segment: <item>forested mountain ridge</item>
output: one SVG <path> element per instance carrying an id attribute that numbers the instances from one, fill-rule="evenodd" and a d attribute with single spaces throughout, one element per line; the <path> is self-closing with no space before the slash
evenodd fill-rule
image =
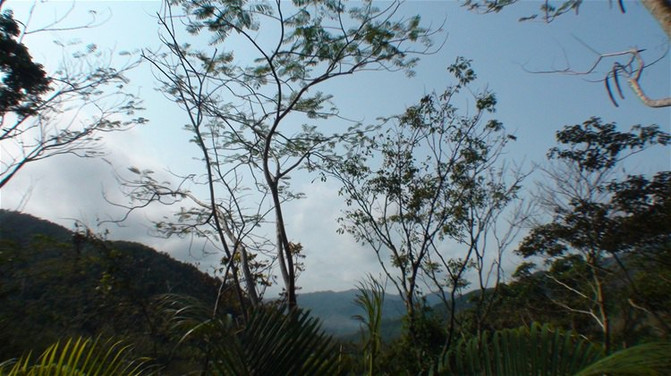
<path id="1" fill-rule="evenodd" d="M 124 241 L 106 241 L 107 247 L 85 246 L 77 253 L 75 232 L 48 221 L 24 213 L 0 210 L 0 302 L 0 329 L 8 340 L 0 346 L 0 353 L 6 358 L 17 355 L 25 349 L 33 349 L 34 341 L 26 338 L 38 338 L 37 343 L 47 344 L 65 335 L 95 336 L 102 332 L 117 336 L 144 336 L 152 331 L 148 318 L 152 298 L 161 294 L 172 293 L 188 295 L 211 304 L 217 295 L 218 281 L 189 264 L 178 261 L 145 245 Z M 358 336 L 361 323 L 353 317 L 362 311 L 354 302 L 357 289 L 337 292 L 325 291 L 299 294 L 299 304 L 321 320 L 324 331 L 338 337 L 353 338 Z M 403 303 L 398 295 L 387 293 L 383 307 L 385 339 L 396 337 L 400 334 L 404 310 Z M 438 302 L 429 296 L 426 302 L 434 306 Z"/>
<path id="2" fill-rule="evenodd" d="M 22 213 L 0 210 L 0 330 L 3 339 L 0 343 L 0 359 L 8 359 L 28 350 L 40 349 L 61 338 L 69 336 L 108 336 L 132 338 L 141 351 L 160 352 L 156 345 L 165 345 L 162 319 L 155 313 L 153 297 L 169 293 L 188 295 L 211 304 L 217 296 L 218 281 L 189 264 L 183 263 L 141 244 L 123 241 L 106 241 L 91 239 L 44 220 Z"/>
<path id="3" fill-rule="evenodd" d="M 322 326 L 325 331 L 337 337 L 344 339 L 356 339 L 361 330 L 362 322 L 354 317 L 363 313 L 363 309 L 355 303 L 356 296 L 361 293 L 357 288 L 344 291 L 321 291 L 299 294 L 298 299 L 299 307 L 309 310 L 313 316 L 318 317 L 322 322 Z M 402 320 L 405 313 L 404 303 L 399 295 L 387 291 L 381 308 L 382 318 L 382 336 L 384 340 L 391 340 L 399 336 L 402 330 Z M 424 296 L 426 303 L 438 317 L 448 317 L 444 307 L 436 293 Z M 478 291 L 473 291 L 459 296 L 455 299 L 457 313 L 470 307 L 470 302 Z"/>
<path id="4" fill-rule="evenodd" d="M 361 293 L 356 288 L 344 291 L 321 291 L 298 294 L 298 303 L 300 308 L 309 310 L 312 315 L 320 319 L 322 328 L 328 333 L 343 340 L 358 340 L 362 329 L 362 322 L 354 316 L 363 314 L 363 309 L 355 303 L 356 296 Z M 383 338 L 387 340 L 398 337 L 401 332 L 403 314 L 405 309 L 400 296 L 387 292 L 381 310 L 382 314 Z"/>

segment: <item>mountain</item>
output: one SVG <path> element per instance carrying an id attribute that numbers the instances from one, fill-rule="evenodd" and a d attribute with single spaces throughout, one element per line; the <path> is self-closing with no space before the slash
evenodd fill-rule
<path id="1" fill-rule="evenodd" d="M 364 314 L 363 309 L 354 303 L 358 290 L 352 289 L 339 292 L 325 291 L 299 294 L 297 298 L 299 306 L 308 310 L 322 321 L 322 327 L 328 332 L 336 337 L 354 340 L 361 329 L 361 322 L 353 317 Z M 382 310 L 382 329 L 383 339 L 387 340 L 392 339 L 400 335 L 402 326 L 402 318 L 405 312 L 404 303 L 400 296 L 386 292 Z M 426 304 L 433 309 L 433 313 L 447 317 L 447 313 L 437 293 L 425 295 Z M 469 300 L 480 291 L 473 291 L 460 296 L 456 300 L 456 309 L 457 313 L 471 306 Z"/>
<path id="2" fill-rule="evenodd" d="M 155 310 L 154 297 L 161 294 L 172 293 L 189 295 L 204 302 L 213 303 L 219 287 L 218 281 L 191 265 L 180 262 L 141 244 L 121 241 L 103 241 L 92 236 L 78 235 L 56 224 L 17 212 L 0 210 L 0 356 L 0 360 L 17 356 L 29 349 L 37 351 L 60 338 L 72 336 L 112 336 L 130 339 L 142 354 L 159 356 L 162 349 L 169 353 L 165 324 Z"/>
<path id="3" fill-rule="evenodd" d="M 321 319 L 323 328 L 328 332 L 338 337 L 348 337 L 357 333 L 360 329 L 360 321 L 356 320 L 353 316 L 363 314 L 363 309 L 358 306 L 354 303 L 358 290 L 353 289 L 345 291 L 337 292 L 331 291 L 327 291 L 299 294 L 297 298 L 300 307 L 310 310 L 312 314 Z M 402 299 L 398 295 L 390 294 L 385 294 L 385 298 L 382 310 L 383 317 L 383 321 L 392 321 L 397 322 L 400 331 L 400 320 L 405 310 Z"/>
<path id="4" fill-rule="evenodd" d="M 17 355 L 28 349 L 39 350 L 39 346 L 45 345 L 65 336 L 83 336 L 110 335 L 127 337 L 154 350 L 156 343 L 164 341 L 160 319 L 156 317 L 152 303 L 154 297 L 161 294 L 172 293 L 188 295 L 211 304 L 217 295 L 218 281 L 191 265 L 174 260 L 166 254 L 137 243 L 121 241 L 107 241 L 79 236 L 67 229 L 53 223 L 22 213 L 0 210 L 0 333 L 3 339 L 0 343 L 0 359 L 6 359 Z M 299 306 L 310 310 L 313 315 L 321 319 L 323 329 L 334 336 L 349 339 L 357 339 L 361 323 L 353 317 L 364 313 L 354 302 L 358 289 L 337 292 L 327 291 L 299 294 L 298 299 Z M 402 299 L 397 295 L 387 292 L 383 307 L 383 335 L 386 340 L 400 335 L 405 310 Z M 437 296 L 433 294 L 426 297 L 429 306 L 438 304 Z M 467 295 L 457 301 L 458 310 L 465 306 Z M 146 350 L 140 346 L 139 352 Z"/>

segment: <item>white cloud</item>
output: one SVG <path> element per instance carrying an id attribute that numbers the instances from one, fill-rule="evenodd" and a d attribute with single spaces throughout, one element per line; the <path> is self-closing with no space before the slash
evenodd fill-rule
<path id="1" fill-rule="evenodd" d="M 342 215 L 342 211 L 345 207 L 343 200 L 338 196 L 337 187 L 329 180 L 327 183 L 316 182 L 302 186 L 300 191 L 306 194 L 306 198 L 292 203 L 287 206 L 287 221 L 289 235 L 293 241 L 301 242 L 304 247 L 306 270 L 301 276 L 298 283 L 304 291 L 333 290 L 342 290 L 354 288 L 357 282 L 361 281 L 367 273 L 377 273 L 379 266 L 375 255 L 372 250 L 359 244 L 349 235 L 336 233 L 338 226 L 337 219 Z"/>

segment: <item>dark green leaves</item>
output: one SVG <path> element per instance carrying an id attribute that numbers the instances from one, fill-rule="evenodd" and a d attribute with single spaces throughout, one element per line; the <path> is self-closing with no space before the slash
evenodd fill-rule
<path id="1" fill-rule="evenodd" d="M 594 171 L 613 168 L 619 161 L 636 152 L 656 144 L 667 145 L 671 142 L 670 135 L 660 130 L 658 126 L 634 126 L 630 132 L 621 132 L 617 130 L 615 123 L 603 123 L 599 117 L 593 117 L 581 124 L 567 126 L 556 134 L 557 141 L 566 147 L 552 147 L 547 155 L 551 159 L 560 159 L 569 161 L 578 165 L 581 170 Z"/>
<path id="2" fill-rule="evenodd" d="M 437 375 L 496 375 L 501 376 L 544 375 L 571 375 L 602 357 L 601 349 L 571 331 L 567 332 L 544 325 L 533 323 L 530 328 L 507 329 L 489 333 L 485 332 L 481 340 L 476 337 L 460 341 L 454 348 L 449 351 L 438 367 Z"/>
<path id="3" fill-rule="evenodd" d="M 572 185 L 573 189 L 557 192 L 575 192 L 571 197 L 565 197 L 565 206 L 554 206 L 555 219 L 552 223 L 535 227 L 520 245 L 519 252 L 526 257 L 536 254 L 544 254 L 551 257 L 559 256 L 568 250 L 578 250 L 582 252 L 619 252 L 646 238 L 655 239 L 664 233 L 656 224 L 665 222 L 669 217 L 669 172 L 659 172 L 652 181 L 642 176 L 631 176 L 622 181 L 604 181 L 605 177 L 629 156 L 656 144 L 668 145 L 670 136 L 655 126 L 634 126 L 630 132 L 620 132 L 614 123 L 603 123 L 600 118 L 593 117 L 582 124 L 567 126 L 556 134 L 560 146 L 551 148 L 547 156 L 552 160 L 557 160 L 573 167 L 580 175 L 558 177 L 563 185 Z M 589 186 L 578 186 L 590 181 Z M 598 201 L 596 195 L 604 197 Z"/>
<path id="4" fill-rule="evenodd" d="M 584 0 L 547 0 L 540 3 L 539 12 L 528 15 L 520 18 L 519 21 L 524 21 L 533 20 L 539 18 L 548 23 L 553 21 L 557 17 L 570 12 L 577 13 Z M 486 13 L 495 12 L 499 12 L 504 8 L 518 2 L 520 0 L 463 0 L 463 6 L 467 7 L 469 10 Z M 621 12 L 624 12 L 622 0 L 618 0 Z"/>
<path id="5" fill-rule="evenodd" d="M 33 62 L 26 46 L 15 39 L 19 34 L 19 28 L 17 23 L 13 18 L 12 11 L 5 11 L 0 16 L 0 69 L 2 73 L 0 89 L 0 116 L 4 116 L 8 112 L 14 112 L 20 117 L 34 114 L 40 95 L 44 94 L 49 88 L 50 79 L 46 75 L 41 64 Z M 1 135 L 3 140 L 5 135 Z"/>
<path id="6" fill-rule="evenodd" d="M 477 77 L 474 71 L 471 67 L 472 60 L 465 59 L 464 57 L 458 57 L 454 63 L 448 67 L 448 71 L 454 75 L 457 79 L 460 85 L 466 85 L 475 80 Z"/>

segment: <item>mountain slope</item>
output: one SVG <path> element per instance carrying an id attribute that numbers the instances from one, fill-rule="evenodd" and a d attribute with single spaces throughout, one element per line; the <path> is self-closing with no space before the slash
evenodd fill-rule
<path id="1" fill-rule="evenodd" d="M 107 335 L 131 337 L 150 348 L 163 340 L 165 326 L 153 311 L 152 298 L 165 293 L 185 294 L 211 304 L 217 295 L 218 281 L 190 265 L 177 261 L 144 245 L 122 241 L 102 241 L 79 236 L 56 224 L 22 213 L 0 210 L 0 331 L 4 341 L 0 341 L 0 360 L 18 355 L 26 349 L 35 349 L 65 336 L 82 335 L 86 336 Z M 360 331 L 360 322 L 353 317 L 364 312 L 354 302 L 358 289 L 339 292 L 327 291 L 302 294 L 298 296 L 299 306 L 308 310 L 322 321 L 322 329 L 336 337 L 355 339 Z M 383 332 L 386 339 L 395 338 L 400 332 L 405 309 L 400 296 L 387 292 L 383 308 Z M 426 302 L 432 306 L 438 303 L 436 297 L 429 294 Z M 457 301 L 458 309 L 464 308 L 465 296 Z"/>
<path id="2" fill-rule="evenodd" d="M 49 343 L 66 336 L 112 336 L 132 339 L 139 351 L 147 355 L 161 351 L 160 347 L 167 345 L 165 322 L 155 311 L 152 298 L 157 295 L 168 293 L 186 294 L 212 304 L 217 295 L 218 281 L 192 266 L 175 260 L 146 246 L 137 243 L 102 241 L 93 237 L 78 236 L 62 227 L 26 214 L 0 210 L 0 332 L 2 336 L 0 343 L 0 360 L 14 357 L 29 349 L 38 350 Z"/>
<path id="3" fill-rule="evenodd" d="M 362 309 L 354 303 L 358 290 L 353 289 L 340 292 L 328 291 L 299 294 L 297 299 L 300 307 L 310 310 L 312 314 L 322 320 L 322 327 L 328 332 L 338 337 L 349 336 L 358 332 L 360 327 L 360 322 L 352 317 L 363 313 Z M 388 321 L 397 321 L 400 328 L 400 319 L 405 311 L 403 303 L 401 299 L 398 295 L 386 294 L 382 310 L 383 314 L 383 320 Z"/>
<path id="4" fill-rule="evenodd" d="M 312 314 L 321 319 L 323 328 L 332 335 L 347 339 L 355 339 L 357 334 L 360 330 L 361 324 L 354 316 L 364 314 L 363 309 L 354 303 L 358 290 L 353 289 L 339 292 L 329 291 L 313 292 L 298 295 L 298 303 L 300 307 L 310 310 Z M 394 338 L 401 334 L 402 318 L 405 313 L 404 303 L 399 295 L 386 292 L 382 311 L 382 324 L 383 338 L 386 340 Z M 425 297 L 427 305 L 432 308 L 435 314 L 447 317 L 446 309 L 437 294 L 430 294 Z M 456 300 L 456 312 L 458 313 L 472 305 L 468 302 L 480 291 L 474 291 L 458 296 Z"/>

